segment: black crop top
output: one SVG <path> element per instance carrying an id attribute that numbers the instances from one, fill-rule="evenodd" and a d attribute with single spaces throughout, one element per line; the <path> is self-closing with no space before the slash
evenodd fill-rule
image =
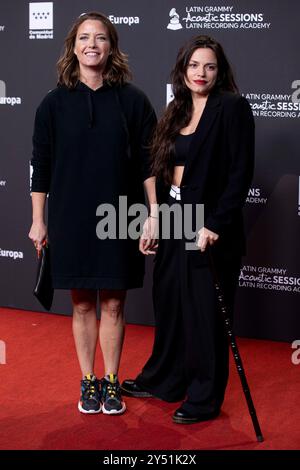
<path id="1" fill-rule="evenodd" d="M 175 149 L 174 162 L 174 166 L 180 166 L 185 165 L 186 161 L 189 151 L 190 144 L 194 135 L 194 133 L 186 135 L 178 134 L 175 140 Z"/>

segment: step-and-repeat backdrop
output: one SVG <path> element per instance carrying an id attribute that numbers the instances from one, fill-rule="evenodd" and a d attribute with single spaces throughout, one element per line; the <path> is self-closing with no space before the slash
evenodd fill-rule
<path id="1" fill-rule="evenodd" d="M 250 102 L 256 122 L 256 167 L 254 180 L 246 202 L 245 213 L 248 238 L 248 254 L 244 259 L 240 275 L 235 324 L 237 333 L 242 336 L 289 341 L 299 337 L 300 325 L 299 307 L 300 289 L 299 221 L 300 191 L 299 139 L 300 131 L 300 92 L 299 29 L 300 3 L 296 0 L 231 0 L 200 0 L 196 1 L 180 0 L 58 0 L 51 2 L 30 2 L 22 0 L 0 0 L 0 210 L 0 305 L 32 310 L 42 310 L 32 294 L 36 271 L 36 255 L 28 236 L 31 220 L 30 177 L 31 140 L 35 110 L 44 95 L 56 85 L 56 63 L 61 51 L 65 35 L 75 18 L 83 12 L 100 11 L 107 15 L 115 25 L 119 33 L 121 49 L 128 54 L 134 77 L 134 83 L 146 92 L 159 115 L 167 102 L 169 76 L 179 48 L 192 35 L 209 34 L 221 42 L 235 72 L 240 91 Z M 152 260 L 147 259 L 147 271 L 144 288 L 129 292 L 126 313 L 129 323 L 153 324 L 151 297 Z M 71 305 L 68 292 L 56 291 L 52 311 L 59 314 L 71 314 Z"/>

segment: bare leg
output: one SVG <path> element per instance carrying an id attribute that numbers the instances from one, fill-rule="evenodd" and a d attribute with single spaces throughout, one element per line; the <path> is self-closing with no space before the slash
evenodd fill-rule
<path id="1" fill-rule="evenodd" d="M 125 327 L 124 326 L 124 317 L 123 313 L 126 294 L 126 291 L 116 290 L 103 290 L 100 294 L 100 300 L 101 318 L 99 334 L 100 344 L 102 350 L 105 370 L 105 374 L 117 374 L 118 372 L 124 336 Z"/>
<path id="2" fill-rule="evenodd" d="M 73 304 L 73 334 L 78 358 L 82 374 L 82 376 L 93 373 L 94 369 L 95 352 L 98 335 L 98 328 L 96 314 L 97 291 L 80 289 L 82 290 L 72 290 L 71 292 Z"/>

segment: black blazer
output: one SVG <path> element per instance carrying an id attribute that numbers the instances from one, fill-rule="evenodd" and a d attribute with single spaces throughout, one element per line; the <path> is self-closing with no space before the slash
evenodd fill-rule
<path id="1" fill-rule="evenodd" d="M 205 227 L 221 236 L 215 246 L 217 251 L 230 254 L 245 254 L 245 240 L 243 224 L 242 208 L 245 202 L 252 179 L 254 166 L 254 120 L 250 105 L 244 97 L 228 92 L 213 92 L 209 96 L 204 110 L 191 143 L 190 150 L 186 163 L 181 184 L 181 197 L 183 203 L 196 204 L 204 204 L 204 223 Z M 168 189 L 158 178 L 157 182 L 158 202 L 160 203 L 166 200 Z"/>

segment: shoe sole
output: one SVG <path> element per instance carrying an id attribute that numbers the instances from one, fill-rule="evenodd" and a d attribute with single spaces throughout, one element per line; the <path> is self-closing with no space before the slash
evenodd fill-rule
<path id="1" fill-rule="evenodd" d="M 219 413 L 215 413 L 215 414 L 205 416 L 198 418 L 184 418 L 173 416 L 172 419 L 174 423 L 181 424 L 194 424 L 199 422 L 203 422 L 212 420 L 218 417 L 219 415 Z"/>
<path id="2" fill-rule="evenodd" d="M 103 414 L 112 415 L 116 415 L 123 414 L 125 412 L 126 408 L 126 405 L 123 401 L 122 403 L 122 408 L 119 410 L 114 409 L 110 410 L 107 410 L 106 411 L 104 403 L 102 406 L 102 410 Z"/>
<path id="3" fill-rule="evenodd" d="M 127 390 L 126 389 L 126 388 L 121 387 L 122 394 L 129 397 L 142 398 L 151 398 L 155 397 L 150 393 L 145 391 L 138 392 L 134 392 Z"/>
<path id="4" fill-rule="evenodd" d="M 78 403 L 78 409 L 81 413 L 86 414 L 97 414 L 101 412 L 102 411 L 101 409 L 101 405 L 99 409 L 100 410 L 86 410 L 83 408 L 82 407 L 80 401 Z"/>
<path id="5" fill-rule="evenodd" d="M 172 417 L 173 422 L 179 424 L 194 424 L 201 421 L 203 420 L 196 419 L 192 420 L 194 419 L 186 419 L 182 418 Z"/>

